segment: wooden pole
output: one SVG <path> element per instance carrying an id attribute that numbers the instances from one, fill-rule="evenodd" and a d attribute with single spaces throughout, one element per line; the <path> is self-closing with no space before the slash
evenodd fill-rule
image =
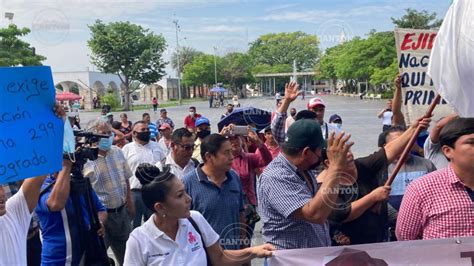
<path id="1" fill-rule="evenodd" d="M 421 131 L 421 128 L 418 124 L 418 126 L 415 131 L 415 132 L 409 141 L 395 167 L 393 171 L 385 183 L 386 186 L 391 186 L 402 165 L 404 164 L 411 150 L 415 143 L 418 136 Z M 424 117 L 425 118 L 431 117 L 434 110 L 436 106 L 440 101 L 442 97 L 438 94 L 434 100 L 425 114 Z"/>

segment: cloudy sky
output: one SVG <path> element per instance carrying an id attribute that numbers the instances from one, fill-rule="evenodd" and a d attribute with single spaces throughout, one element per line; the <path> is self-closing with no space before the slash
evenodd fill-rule
<path id="1" fill-rule="evenodd" d="M 32 33 L 25 39 L 36 48 L 37 53 L 44 55 L 48 58 L 45 64 L 52 66 L 53 71 L 79 71 L 93 68 L 89 61 L 90 51 L 87 46 L 87 41 L 90 37 L 89 27 L 97 18 L 106 22 L 117 21 L 129 21 L 150 29 L 157 34 L 162 34 L 169 45 L 164 59 L 169 60 L 169 56 L 176 47 L 176 40 L 174 20 L 178 20 L 180 25 L 179 40 L 181 46 L 190 46 L 207 53 L 214 53 L 213 47 L 217 47 L 217 54 L 221 55 L 234 51 L 246 51 L 249 43 L 263 34 L 280 32 L 303 31 L 310 34 L 315 34 L 320 38 L 323 49 L 337 44 L 343 31 L 347 38 L 355 36 L 364 36 L 372 29 L 379 31 L 393 30 L 393 25 L 390 18 L 403 16 L 405 8 L 423 9 L 437 13 L 440 18 L 444 17 L 451 1 L 447 0 L 424 1 L 420 0 L 330 0 L 294 1 L 272 0 L 103 0 L 0 0 L 0 27 L 7 25 L 9 21 L 2 15 L 6 12 L 14 12 L 13 23 L 32 29 Z M 168 67 L 167 74 L 172 76 L 176 74 Z"/>

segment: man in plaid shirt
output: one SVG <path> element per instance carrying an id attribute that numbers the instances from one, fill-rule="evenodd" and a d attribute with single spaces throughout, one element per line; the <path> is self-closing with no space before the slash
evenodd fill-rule
<path id="1" fill-rule="evenodd" d="M 469 236 L 474 236 L 474 136 L 474 118 L 458 118 L 445 125 L 440 134 L 440 143 L 444 154 L 450 162 L 447 167 L 426 175 L 412 182 L 408 187 L 402 201 L 397 221 L 396 232 L 398 240 L 430 239 Z"/>

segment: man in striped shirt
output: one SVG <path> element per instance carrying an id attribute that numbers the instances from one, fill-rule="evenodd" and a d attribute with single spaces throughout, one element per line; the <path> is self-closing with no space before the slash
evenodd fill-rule
<path id="1" fill-rule="evenodd" d="M 131 231 L 130 215 L 134 216 L 134 204 L 132 200 L 130 188 L 129 179 L 133 175 L 127 162 L 120 148 L 111 145 L 112 141 L 106 138 L 102 138 L 99 142 L 99 155 L 97 160 L 89 161 L 84 165 L 83 175 L 90 178 L 92 187 L 107 210 L 108 216 L 106 223 L 104 224 L 105 230 L 105 243 L 106 247 L 112 247 L 115 257 L 119 263 L 119 266 L 123 264 L 126 246 L 126 242 Z M 109 135 L 113 139 L 111 128 L 108 123 L 99 120 L 92 126 L 91 130 L 96 134 Z"/>
<path id="2" fill-rule="evenodd" d="M 441 131 L 439 139 L 442 150 L 449 162 L 447 167 L 426 175 L 410 183 L 403 198 L 397 220 L 396 233 L 398 240 L 430 239 L 469 236 L 474 236 L 474 162 L 474 118 L 458 118 L 449 122 Z"/>

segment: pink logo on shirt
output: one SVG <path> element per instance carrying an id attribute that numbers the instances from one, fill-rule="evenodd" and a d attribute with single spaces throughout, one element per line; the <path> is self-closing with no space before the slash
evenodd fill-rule
<path id="1" fill-rule="evenodd" d="M 197 241 L 196 237 L 191 233 L 193 232 L 188 232 L 188 242 L 191 244 L 195 243 Z"/>

